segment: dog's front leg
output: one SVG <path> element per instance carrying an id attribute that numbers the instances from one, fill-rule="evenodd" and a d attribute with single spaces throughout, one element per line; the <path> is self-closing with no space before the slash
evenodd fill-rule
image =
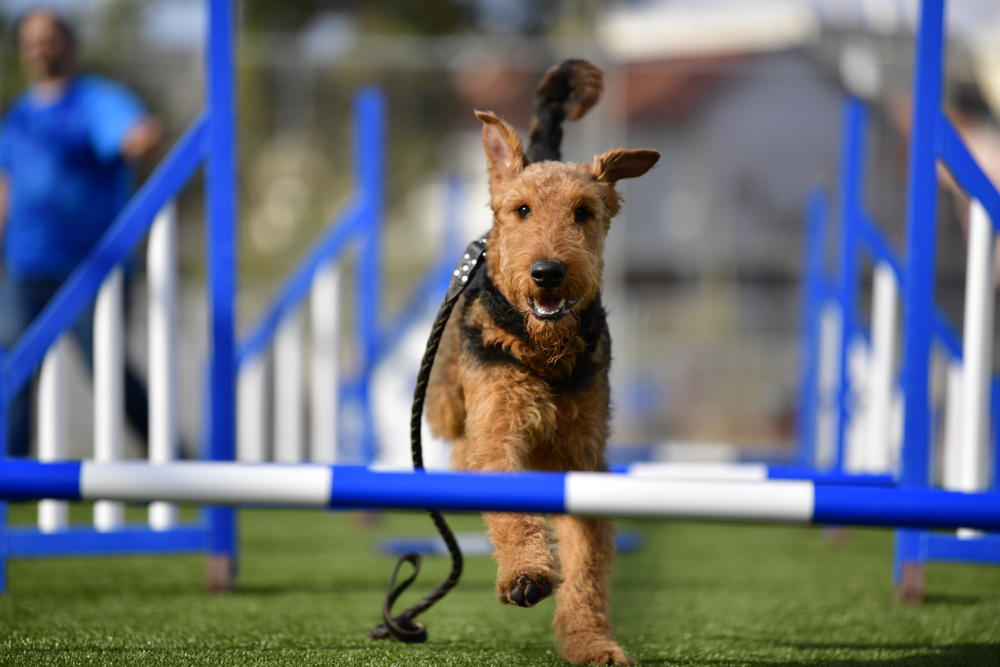
<path id="1" fill-rule="evenodd" d="M 515 472 L 524 470 L 528 453 L 544 436 L 543 425 L 555 422 L 550 415 L 539 414 L 546 408 L 535 399 L 530 384 L 519 382 L 517 374 L 509 373 L 500 380 L 484 377 L 480 368 L 475 382 L 465 381 L 467 414 L 464 459 L 469 470 L 489 472 Z M 560 581 L 552 534 L 543 516 L 539 514 L 492 512 L 484 512 L 484 516 L 498 569 L 495 591 L 497 599 L 504 603 L 529 607 L 553 593 Z"/>
<path id="2" fill-rule="evenodd" d="M 495 594 L 499 601 L 523 607 L 530 607 L 551 594 L 559 581 L 558 566 L 552 544 L 551 534 L 545 520 L 541 515 L 516 513 L 489 512 L 483 514 L 486 523 L 490 540 L 494 547 L 493 555 L 498 567 Z"/>
<path id="3" fill-rule="evenodd" d="M 608 613 L 609 597 L 609 581 L 615 553 L 614 530 L 611 521 L 559 515 L 554 518 L 563 570 L 564 582 L 557 596 L 557 610 L 553 621 L 563 658 L 575 664 L 626 665 L 637 664 L 616 643 Z"/>

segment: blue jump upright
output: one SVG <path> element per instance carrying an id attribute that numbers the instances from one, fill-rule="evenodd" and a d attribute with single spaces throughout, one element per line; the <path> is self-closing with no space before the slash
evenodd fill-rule
<path id="1" fill-rule="evenodd" d="M 0 351 L 0 459 L 6 459 L 6 407 L 11 397 L 28 383 L 47 352 L 96 295 L 109 271 L 122 262 L 146 235 L 157 212 L 173 199 L 203 164 L 206 176 L 206 240 L 210 318 L 210 347 L 205 391 L 207 400 L 204 457 L 215 462 L 233 462 L 235 451 L 235 383 L 239 366 L 270 339 L 282 314 L 302 299 L 319 264 L 334 258 L 352 241 L 360 246 L 358 297 L 363 313 L 357 328 L 364 360 L 347 394 L 370 416 L 367 381 L 375 365 L 383 336 L 377 325 L 380 296 L 380 233 L 382 213 L 384 160 L 384 97 L 375 88 L 362 91 L 355 100 L 355 196 L 346 211 L 332 220 L 326 232 L 295 270 L 265 314 L 242 341 L 236 340 L 235 321 L 237 211 L 234 7 L 231 0 L 207 0 L 209 27 L 206 55 L 207 106 L 122 211 L 111 227 L 12 349 Z M 238 545 L 235 509 L 224 504 L 206 506 L 198 520 L 161 531 L 130 523 L 121 530 L 100 532 L 87 525 L 45 534 L 32 526 L 8 526 L 6 501 L 0 501 L 0 592 L 6 590 L 6 560 L 12 558 L 145 554 L 208 553 L 208 586 L 219 591 L 231 587 Z M 375 446 L 370 417 L 358 437 L 367 456 Z"/>
<path id="2" fill-rule="evenodd" d="M 106 233 L 12 349 L 0 356 L 0 414 L 5 415 L 9 398 L 26 385 L 51 346 L 93 300 L 108 273 L 124 260 L 148 231 L 157 212 L 179 192 L 204 162 L 209 180 L 207 221 L 209 246 L 212 250 L 210 296 L 212 307 L 211 356 L 212 386 L 210 401 L 213 423 L 211 456 L 219 460 L 231 459 L 233 424 L 233 388 L 232 367 L 235 266 L 233 247 L 235 216 L 235 118 L 233 69 L 232 8 L 229 0 L 209 0 L 209 27 L 207 108 L 188 129 L 159 166 L 132 198 Z M 0 590 L 6 590 L 6 558 L 208 551 L 214 560 L 232 564 L 235 553 L 235 523 L 229 507 L 208 511 L 199 522 L 159 532 L 141 526 L 104 534 L 86 526 L 48 534 L 27 527 L 8 527 L 4 505 L 0 533 Z M 6 457 L 6 428 L 0 428 L 0 449 Z M 229 586 L 227 577 L 219 583 Z"/>
<path id="3" fill-rule="evenodd" d="M 858 337 L 871 341 L 871 334 L 858 314 L 862 256 L 889 266 L 901 288 L 903 347 L 899 384 L 905 405 L 900 463 L 894 480 L 901 490 L 926 490 L 932 486 L 933 424 L 929 390 L 931 352 L 934 343 L 953 361 L 963 360 L 963 341 L 935 301 L 935 244 L 938 182 L 935 163 L 942 160 L 968 195 L 980 201 L 992 220 L 994 232 L 1000 219 L 1000 196 L 970 154 L 941 108 L 944 43 L 944 0 L 925 0 L 922 6 L 916 44 L 912 134 L 910 140 L 906 205 L 906 238 L 904 252 L 897 253 L 863 203 L 865 139 L 868 112 L 861 100 L 849 99 L 844 104 L 842 152 L 838 195 L 840 223 L 836 273 L 829 277 L 824 268 L 821 236 L 825 235 L 823 199 L 813 198 L 807 235 L 807 257 L 803 375 L 800 445 L 803 465 L 817 463 L 817 414 L 821 406 L 832 406 L 835 417 L 834 447 L 829 470 L 853 477 L 845 468 L 847 432 L 858 405 L 848 371 L 848 349 Z M 987 534 L 961 540 L 957 535 L 902 528 L 897 532 L 894 573 L 901 601 L 920 600 L 924 584 L 924 563 L 936 560 L 1000 564 L 1000 536 Z M 842 316 L 836 396 L 823 396 L 818 392 L 819 320 L 823 304 L 834 304 Z M 999 392 L 994 389 L 991 404 L 994 457 L 992 491 L 997 489 L 1000 460 Z"/>
<path id="4" fill-rule="evenodd" d="M 944 38 L 944 0 L 923 0 L 916 44 L 912 134 L 910 142 L 906 209 L 907 249 L 904 291 L 903 384 L 905 395 L 905 409 L 902 458 L 899 484 L 902 490 L 926 489 L 930 486 L 932 447 L 931 418 L 928 394 L 931 346 L 933 338 L 937 193 L 936 160 L 942 160 L 966 192 L 980 201 L 992 220 L 994 234 L 1000 221 L 1000 196 L 970 154 L 942 109 Z M 925 580 L 925 562 L 936 560 L 1000 563 L 1000 537 L 989 535 L 962 541 L 954 535 L 936 534 L 920 530 L 900 529 L 896 535 L 894 576 L 900 601 L 922 600 Z"/>

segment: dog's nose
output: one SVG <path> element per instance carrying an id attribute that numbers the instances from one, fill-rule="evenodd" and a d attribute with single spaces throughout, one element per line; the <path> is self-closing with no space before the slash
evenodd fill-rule
<path id="1" fill-rule="evenodd" d="M 553 289 L 559 286 L 565 277 L 566 273 L 566 268 L 564 264 L 558 261 L 544 260 L 534 262 L 531 266 L 531 276 L 536 285 L 541 288 Z"/>

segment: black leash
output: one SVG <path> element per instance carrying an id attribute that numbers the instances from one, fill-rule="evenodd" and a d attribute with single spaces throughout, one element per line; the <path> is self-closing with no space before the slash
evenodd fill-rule
<path id="1" fill-rule="evenodd" d="M 420 570 L 421 558 L 417 553 L 408 554 L 399 560 L 389 582 L 382 612 L 384 622 L 368 632 L 370 639 L 394 638 L 405 643 L 424 643 L 428 637 L 425 625 L 414 618 L 428 609 L 445 595 L 458 583 L 463 567 L 463 556 L 453 533 L 439 511 L 429 510 L 430 516 L 445 542 L 452 559 L 452 568 L 447 578 L 429 594 L 396 617 L 391 615 L 391 607 L 404 590 L 412 584 Z M 421 436 L 422 415 L 429 380 L 435 357 L 451 313 L 461 294 L 483 262 L 487 239 L 481 238 L 470 243 L 453 275 L 449 288 L 433 324 L 417 378 L 411 414 L 411 452 L 415 471 L 424 469 Z M 413 565 L 413 573 L 396 587 L 396 580 L 404 561 Z"/>

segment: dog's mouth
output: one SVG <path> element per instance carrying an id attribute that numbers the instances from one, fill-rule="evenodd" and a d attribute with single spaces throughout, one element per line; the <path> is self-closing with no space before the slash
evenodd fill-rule
<path id="1" fill-rule="evenodd" d="M 572 307 L 581 300 L 582 295 L 569 300 L 553 295 L 540 295 L 534 299 L 531 309 L 531 313 L 537 318 L 543 320 L 552 320 L 557 319 L 568 313 Z"/>

